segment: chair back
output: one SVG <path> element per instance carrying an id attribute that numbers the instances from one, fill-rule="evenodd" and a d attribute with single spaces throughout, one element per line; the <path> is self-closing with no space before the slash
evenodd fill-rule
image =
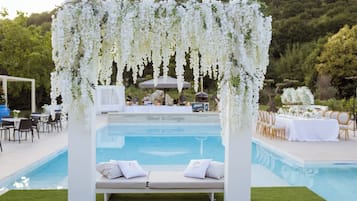
<path id="1" fill-rule="evenodd" d="M 275 113 L 271 112 L 269 113 L 270 115 L 269 114 L 270 119 L 269 117 L 270 121 L 269 123 L 272 125 L 275 125 L 276 119 Z"/>
<path id="2" fill-rule="evenodd" d="M 324 115 L 325 117 L 330 118 L 331 118 L 331 114 L 332 112 L 333 111 L 329 110 L 325 112 Z"/>
<path id="3" fill-rule="evenodd" d="M 14 126 L 14 122 L 3 121 L 2 119 L 1 124 L 3 127 L 6 126 Z M 13 118 L 10 116 L 4 116 L 1 118 Z"/>
<path id="4" fill-rule="evenodd" d="M 61 119 L 61 113 L 57 112 L 56 114 L 55 112 L 55 121 L 60 121 Z"/>
<path id="5" fill-rule="evenodd" d="M 333 111 L 330 116 L 330 118 L 335 119 L 337 119 L 339 114 L 339 112 L 337 111 Z"/>
<path id="6" fill-rule="evenodd" d="M 19 126 L 19 130 L 23 130 L 32 129 L 32 123 L 31 119 L 21 119 L 20 122 Z"/>
<path id="7" fill-rule="evenodd" d="M 340 112 L 337 117 L 337 119 L 339 123 L 340 124 L 347 125 L 349 123 L 350 117 L 349 113 L 347 112 Z"/>
<path id="8" fill-rule="evenodd" d="M 33 126 L 37 126 L 38 122 L 40 121 L 40 117 L 31 117 L 32 124 Z"/>

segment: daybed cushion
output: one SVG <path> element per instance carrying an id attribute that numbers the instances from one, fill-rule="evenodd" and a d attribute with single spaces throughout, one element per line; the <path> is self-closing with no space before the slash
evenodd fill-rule
<path id="1" fill-rule="evenodd" d="M 119 167 L 118 163 L 114 161 L 109 161 L 111 162 L 102 162 L 97 164 L 96 166 L 96 170 L 104 176 L 108 178 L 108 179 L 112 179 L 117 178 L 123 176 L 122 172 Z"/>
<path id="2" fill-rule="evenodd" d="M 127 179 L 123 177 L 118 178 L 114 179 L 109 179 L 103 176 L 101 176 L 97 178 L 96 184 L 96 188 L 105 189 L 119 189 L 117 188 L 124 189 L 145 189 L 147 186 L 148 177 L 138 177 L 130 179 Z"/>
<path id="3" fill-rule="evenodd" d="M 199 159 L 197 160 L 191 160 L 189 164 L 186 168 L 184 172 L 184 176 L 188 177 L 197 178 L 201 178 L 201 179 L 205 178 L 206 172 L 209 165 L 211 161 L 211 159 Z"/>
<path id="4" fill-rule="evenodd" d="M 209 178 L 201 179 L 195 178 L 191 178 L 185 177 L 182 171 L 151 171 L 149 177 L 149 188 L 156 189 L 223 189 L 224 187 L 224 179 L 218 179 L 220 180 Z"/>
<path id="5" fill-rule="evenodd" d="M 123 174 L 126 179 L 129 179 L 137 177 L 143 177 L 148 175 L 148 172 L 143 169 L 136 160 L 132 160 L 134 161 L 118 161 L 119 166 Z"/>
<path id="6" fill-rule="evenodd" d="M 224 163 L 216 161 L 211 161 L 206 172 L 206 177 L 208 177 L 216 179 L 220 179 L 224 177 Z"/>

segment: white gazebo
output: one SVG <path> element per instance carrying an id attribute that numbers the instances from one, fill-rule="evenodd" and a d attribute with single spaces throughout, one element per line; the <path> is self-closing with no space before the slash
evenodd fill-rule
<path id="1" fill-rule="evenodd" d="M 206 75 L 219 80 L 220 114 L 223 141 L 225 145 L 225 168 L 224 201 L 250 201 L 251 159 L 251 134 L 254 128 L 258 110 L 259 91 L 262 87 L 266 68 L 269 62 L 269 47 L 271 39 L 271 18 L 263 15 L 258 0 L 233 0 L 226 3 L 215 0 L 205 0 L 201 1 L 189 0 L 182 4 L 173 0 L 163 1 L 146 0 L 140 1 L 118 0 L 82 0 L 78 1 L 66 1 L 56 14 L 52 22 L 52 34 L 53 60 L 57 69 L 51 75 L 51 96 L 52 100 L 61 95 L 63 102 L 63 110 L 68 112 L 69 125 L 68 130 L 68 201 L 95 201 L 95 96 L 98 79 L 100 83 L 109 84 L 111 80 L 113 62 L 116 62 L 117 84 L 122 85 L 124 70 L 132 72 L 134 82 L 143 72 L 148 60 L 152 61 L 154 83 L 157 83 L 160 73 L 167 77 L 171 55 L 175 56 L 175 71 L 177 79 L 177 87 L 180 92 L 184 85 L 184 75 L 187 59 L 186 54 L 190 54 L 190 64 L 194 77 L 194 89 L 198 91 L 198 82 L 200 75 Z"/>
<path id="2" fill-rule="evenodd" d="M 35 79 L 19 77 L 4 75 L 0 75 L 0 79 L 2 82 L 2 87 L 5 97 L 5 103 L 7 106 L 8 102 L 8 94 L 7 90 L 8 82 L 31 82 L 31 112 L 35 112 L 36 110 L 36 104 L 35 99 L 36 101 L 35 90 Z"/>

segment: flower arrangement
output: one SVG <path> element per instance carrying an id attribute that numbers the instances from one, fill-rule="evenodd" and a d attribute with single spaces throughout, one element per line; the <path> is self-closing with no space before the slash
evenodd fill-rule
<path id="1" fill-rule="evenodd" d="M 84 114 L 89 105 L 93 105 L 94 100 L 93 96 L 95 87 L 99 81 L 105 84 L 110 83 L 113 62 L 117 63 L 117 83 L 122 84 L 124 70 L 131 71 L 134 82 L 143 73 L 144 67 L 148 62 L 152 61 L 154 82 L 157 83 L 161 66 L 165 77 L 168 73 L 169 58 L 174 55 L 176 64 L 175 69 L 178 82 L 178 91 L 182 90 L 184 78 L 184 65 L 186 65 L 186 55 L 189 54 L 190 62 L 194 77 L 194 90 L 198 90 L 200 75 L 206 75 L 219 80 L 220 92 L 221 127 L 225 128 L 229 117 L 233 123 L 230 129 L 238 130 L 245 125 L 242 119 L 249 123 L 257 116 L 259 91 L 263 84 L 264 77 L 269 60 L 268 52 L 271 39 L 271 17 L 264 17 L 260 10 L 260 4 L 254 1 L 241 0 L 231 1 L 227 3 L 215 0 L 201 2 L 190 0 L 184 3 L 178 3 L 172 0 L 164 1 L 145 0 L 141 1 L 94 0 L 92 1 L 66 1 L 53 18 L 52 25 L 52 34 L 53 60 L 57 69 L 51 75 L 51 97 L 53 102 L 61 94 L 64 111 L 69 111 L 81 118 L 91 115 Z M 244 118 L 240 117 L 242 113 L 246 114 Z"/>
<path id="2" fill-rule="evenodd" d="M 304 86 L 302 87 L 298 87 L 297 89 L 291 88 L 287 88 L 283 89 L 283 93 L 281 96 L 281 100 L 283 104 L 289 104 L 287 105 L 295 104 L 310 105 L 314 104 L 314 97 L 311 91 L 308 87 Z"/>
<path id="3" fill-rule="evenodd" d="M 17 109 L 13 110 L 13 115 L 15 118 L 19 118 L 18 117 L 21 111 L 19 110 L 15 110 Z"/>

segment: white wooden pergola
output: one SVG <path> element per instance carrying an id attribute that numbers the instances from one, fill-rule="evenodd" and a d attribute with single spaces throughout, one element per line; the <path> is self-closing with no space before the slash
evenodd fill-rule
<path id="1" fill-rule="evenodd" d="M 8 102 L 8 101 L 7 82 L 31 82 L 31 112 L 35 112 L 36 110 L 36 105 L 35 98 L 36 100 L 35 93 L 35 79 L 19 77 L 4 75 L 0 75 L 0 79 L 2 82 L 2 87 L 5 97 L 5 103 L 7 106 Z"/>

